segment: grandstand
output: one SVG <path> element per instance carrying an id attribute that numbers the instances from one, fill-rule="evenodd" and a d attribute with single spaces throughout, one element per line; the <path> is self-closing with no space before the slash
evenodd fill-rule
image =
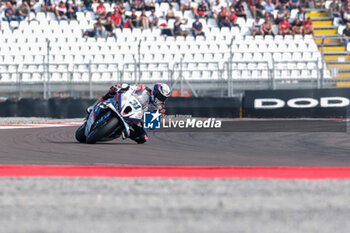
<path id="1" fill-rule="evenodd" d="M 34 8 L 35 12 L 30 13 L 30 20 L 3 22 L 0 32 L 0 76 L 1 92 L 12 92 L 21 94 L 28 90 L 42 90 L 50 96 L 52 90 L 59 92 L 70 90 L 81 90 L 80 86 L 89 87 L 91 96 L 92 91 L 102 91 L 106 84 L 111 82 L 152 83 L 156 81 L 165 81 L 173 84 L 175 89 L 191 89 L 193 94 L 205 95 L 207 89 L 227 90 L 217 95 L 230 95 L 245 89 L 288 88 L 337 86 L 347 86 L 347 82 L 337 83 L 334 78 L 350 77 L 350 72 L 347 72 L 349 55 L 338 36 L 338 25 L 330 25 L 333 23 L 324 9 L 309 11 L 308 16 L 312 17 L 315 27 L 315 39 L 311 35 L 279 36 L 251 36 L 251 27 L 254 20 L 248 13 L 248 19 L 238 18 L 239 27 L 218 27 L 214 19 L 201 19 L 206 37 L 178 37 L 162 35 L 162 26 L 150 29 L 134 28 L 116 29 L 117 41 L 112 37 L 105 38 L 83 37 L 84 32 L 92 29 L 96 19 L 95 12 L 77 12 L 77 20 L 62 20 L 58 22 L 53 12 L 40 12 L 40 1 Z M 166 21 L 164 16 L 169 7 L 168 3 L 157 4 L 155 9 L 159 19 L 159 25 L 166 25 L 171 31 L 175 20 Z M 174 3 L 176 16 L 188 18 L 190 22 L 183 28 L 190 31 L 194 16 L 191 11 L 179 12 L 179 5 Z M 115 3 L 104 3 L 108 12 L 113 10 Z M 124 3 L 126 10 L 125 15 L 130 15 L 130 3 Z M 274 25 L 273 31 L 278 35 L 278 27 Z M 297 10 L 293 9 L 291 18 L 295 16 Z M 97 4 L 93 4 L 92 8 L 96 10 Z"/>

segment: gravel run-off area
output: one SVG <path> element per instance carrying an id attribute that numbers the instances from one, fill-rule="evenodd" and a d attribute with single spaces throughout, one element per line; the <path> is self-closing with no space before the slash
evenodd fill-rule
<path id="1" fill-rule="evenodd" d="M 35 117 L 8 117 L 10 118 L 4 117 L 0 117 L 0 124 L 26 124 L 41 123 L 60 122 L 83 122 L 84 119 L 82 118 L 62 119 L 45 118 Z"/>
<path id="2" fill-rule="evenodd" d="M 0 232 L 110 232 L 170 232 L 250 232 L 254 233 L 309 232 L 350 232 L 350 180 L 282 180 L 192 179 L 132 179 L 110 178 L 0 178 Z"/>

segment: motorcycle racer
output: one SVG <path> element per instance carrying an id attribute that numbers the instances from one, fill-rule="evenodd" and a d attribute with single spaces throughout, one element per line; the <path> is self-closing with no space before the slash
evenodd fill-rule
<path id="1" fill-rule="evenodd" d="M 118 93 L 125 92 L 131 90 L 142 106 L 142 111 L 144 112 L 148 111 L 151 112 L 158 111 L 163 117 L 165 113 L 165 107 L 164 103 L 170 95 L 170 89 L 168 85 L 162 82 L 158 82 L 154 84 L 153 89 L 151 89 L 144 85 L 137 85 L 122 83 L 124 84 L 114 84 L 104 96 L 100 97 L 96 103 L 92 106 L 87 109 L 89 113 L 94 105 L 98 103 L 114 97 Z M 130 125 L 130 139 L 134 140 L 139 144 L 145 143 L 148 139 L 147 133 L 143 126 L 143 121 L 139 122 L 136 122 Z"/>

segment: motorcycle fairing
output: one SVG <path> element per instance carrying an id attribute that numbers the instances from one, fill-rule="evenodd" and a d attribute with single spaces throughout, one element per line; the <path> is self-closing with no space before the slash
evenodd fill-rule
<path id="1" fill-rule="evenodd" d="M 119 119 L 123 123 L 127 138 L 128 137 L 130 136 L 130 129 L 128 125 L 125 121 L 124 119 L 116 109 L 115 106 L 117 106 L 118 102 L 116 101 L 117 97 L 116 95 L 114 98 L 111 98 L 104 101 L 95 105 L 88 118 L 85 130 L 85 135 L 88 136 L 91 130 L 91 128 L 99 114 L 101 113 L 102 109 L 106 109 L 108 108 L 115 112 Z M 96 122 L 96 126 L 97 125 L 104 121 L 110 114 L 110 112 L 108 112 L 100 119 Z"/>
<path id="2" fill-rule="evenodd" d="M 126 121 L 130 121 L 137 124 L 142 122 L 143 113 L 142 110 L 142 105 L 137 98 L 133 95 L 134 91 L 134 88 L 129 88 L 129 90 L 121 93 L 117 93 L 114 97 L 106 100 L 95 105 L 93 111 L 91 111 L 89 116 L 87 120 L 85 131 L 85 135 L 88 136 L 91 130 L 91 127 L 95 124 L 97 125 L 101 123 L 110 115 L 110 111 L 103 116 L 95 123 L 96 120 L 104 109 L 110 109 L 116 114 L 119 119 L 123 124 L 125 131 L 126 137 L 130 137 L 130 129 L 129 125 Z"/>

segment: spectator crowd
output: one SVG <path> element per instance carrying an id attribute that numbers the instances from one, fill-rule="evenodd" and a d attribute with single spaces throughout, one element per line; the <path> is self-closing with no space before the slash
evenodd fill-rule
<path id="1" fill-rule="evenodd" d="M 291 0 L 284 3 L 285 2 L 274 4 L 272 0 L 268 0 L 265 4 L 262 3 L 262 0 L 257 0 L 257 4 L 250 7 L 255 16 L 255 20 L 252 26 L 252 32 L 253 36 L 258 35 L 270 35 L 274 36 L 273 27 L 274 24 L 278 26 L 278 34 L 283 36 L 288 35 L 293 35 L 300 34 L 304 36 L 308 34 L 314 35 L 314 29 L 312 20 L 307 16 L 305 11 L 305 7 L 300 5 L 299 1 L 295 1 Z M 294 18 L 291 18 L 291 10 L 297 9 L 298 11 Z M 277 14 L 272 14 L 275 9 L 277 10 Z M 266 8 L 260 7 L 264 5 Z M 263 17 L 263 20 L 260 18 Z"/>
<path id="2" fill-rule="evenodd" d="M 169 0 L 130 0 L 131 12 L 127 12 L 123 2 L 116 2 L 109 13 L 103 0 L 43 0 L 41 7 L 41 12 L 53 12 L 58 22 L 65 20 L 77 20 L 77 11 L 94 11 L 96 22 L 91 30 L 84 33 L 85 36 L 104 37 L 104 38 L 113 37 L 117 39 L 115 28 L 131 28 L 129 29 L 140 28 L 147 29 L 157 27 L 162 28 L 162 34 L 187 37 L 190 34 L 195 37 L 201 36 L 205 37 L 203 21 L 213 20 L 220 29 L 224 27 L 233 28 L 231 27 L 242 28 L 238 21 L 245 21 L 251 15 L 254 19 L 251 29 L 253 36 L 260 35 L 274 35 L 273 25 L 278 25 L 278 33 L 281 35 L 314 34 L 313 24 L 310 18 L 306 17 L 305 9 L 299 0 L 255 0 L 232 0 L 229 2 L 222 0 L 197 0 L 196 2 L 188 0 L 178 0 L 178 2 L 172 2 Z M 23 0 L 21 5 L 17 5 L 16 0 L 0 1 L 0 30 L 2 22 L 21 21 L 26 19 L 30 21 L 30 12 L 35 10 L 32 8 L 37 4 L 35 0 Z M 338 0 L 333 0 L 329 10 L 331 15 L 341 17 L 346 22 L 350 21 L 350 0 L 344 0 L 347 2 L 340 7 Z M 182 25 L 188 24 L 189 20 L 185 18 L 179 17 L 175 9 L 174 4 L 178 4 L 180 12 L 190 11 L 193 18 L 192 25 L 188 25 L 190 31 L 184 30 Z M 170 4 L 164 15 L 160 15 L 156 10 L 156 3 Z M 290 18 L 290 11 L 294 9 L 299 9 L 295 18 Z M 309 6 L 316 6 L 316 1 L 304 1 Z M 159 24 L 161 18 L 167 21 Z M 277 10 L 277 14 L 273 13 Z"/>

